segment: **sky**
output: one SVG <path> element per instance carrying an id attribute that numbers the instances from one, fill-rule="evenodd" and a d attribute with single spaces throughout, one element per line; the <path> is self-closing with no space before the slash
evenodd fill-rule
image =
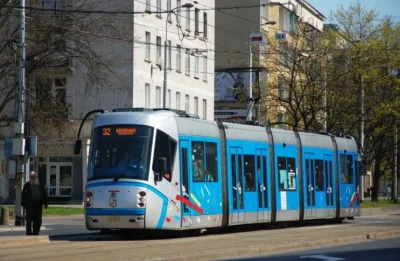
<path id="1" fill-rule="evenodd" d="M 360 0 L 360 3 L 368 9 L 373 9 L 377 11 L 380 16 L 391 15 L 394 19 L 396 21 L 400 22 L 400 0 Z M 326 17 L 327 17 L 325 22 L 333 22 L 329 19 L 331 11 L 334 12 L 342 4 L 346 9 L 350 3 L 355 3 L 357 0 L 306 0 L 322 13 Z"/>

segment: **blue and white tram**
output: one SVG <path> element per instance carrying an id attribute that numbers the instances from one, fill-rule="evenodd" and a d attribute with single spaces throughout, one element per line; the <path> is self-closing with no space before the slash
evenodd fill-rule
<path id="1" fill-rule="evenodd" d="M 335 219 L 352 218 L 360 213 L 358 182 L 358 159 L 357 146 L 353 138 L 299 132 L 266 127 L 209 121 L 191 118 L 183 112 L 155 109 L 118 109 L 111 112 L 98 113 L 93 123 L 86 190 L 85 217 L 87 230 L 108 229 L 153 229 L 176 230 L 214 228 L 245 224 L 311 220 L 316 219 Z"/>

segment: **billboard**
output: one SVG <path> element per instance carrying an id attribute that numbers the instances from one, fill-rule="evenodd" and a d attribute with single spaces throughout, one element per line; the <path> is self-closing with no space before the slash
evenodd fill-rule
<path id="1" fill-rule="evenodd" d="M 244 71 L 233 70 L 231 71 L 216 72 L 215 77 L 215 101 L 235 101 L 235 94 L 239 94 L 244 95 L 248 95 L 248 91 L 250 79 L 250 72 Z M 253 71 L 252 74 L 253 88 L 258 81 L 258 75 L 259 71 Z"/>

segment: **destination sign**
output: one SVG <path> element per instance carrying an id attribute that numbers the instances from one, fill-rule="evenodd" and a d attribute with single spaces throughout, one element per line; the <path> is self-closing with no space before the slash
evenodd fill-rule
<path id="1" fill-rule="evenodd" d="M 114 135 L 121 136 L 132 136 L 136 134 L 136 128 L 132 127 L 119 127 L 115 128 L 109 127 L 105 127 L 103 128 L 102 129 L 102 136 L 116 136 Z"/>

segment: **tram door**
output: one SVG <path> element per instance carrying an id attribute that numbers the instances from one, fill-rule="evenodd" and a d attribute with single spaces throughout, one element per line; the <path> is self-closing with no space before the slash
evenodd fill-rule
<path id="1" fill-rule="evenodd" d="M 242 148 L 238 148 L 230 147 L 230 161 L 231 191 L 231 195 L 230 202 L 232 202 L 231 211 L 232 218 L 231 219 L 231 223 L 244 222 L 244 205 L 243 192 L 245 187 L 243 181 L 244 181 L 243 176 L 243 159 Z"/>
<path id="2" fill-rule="evenodd" d="M 333 170 L 332 165 L 333 167 L 333 162 L 332 158 L 334 158 L 330 155 L 324 155 L 324 168 L 326 189 L 326 196 L 327 216 L 330 217 L 335 215 L 334 198 L 334 185 L 333 174 L 332 172 Z"/>
<path id="3" fill-rule="evenodd" d="M 189 184 L 189 167 L 191 166 L 190 162 L 191 163 L 189 155 L 189 142 L 185 140 L 180 140 L 179 145 L 180 143 L 180 151 L 181 157 L 180 157 L 181 187 L 181 197 L 185 198 L 185 199 L 189 200 L 190 189 Z M 181 221 L 182 223 L 182 227 L 189 227 L 191 223 L 191 215 L 190 210 L 186 204 L 182 203 L 181 204 L 181 212 L 182 217 Z"/>
<path id="4" fill-rule="evenodd" d="M 256 175 L 257 185 L 258 203 L 257 220 L 266 220 L 270 219 L 268 209 L 268 188 L 267 157 L 267 150 L 256 150 Z"/>
<path id="5" fill-rule="evenodd" d="M 315 165 L 314 154 L 310 153 L 306 153 L 305 156 L 305 172 L 306 176 L 305 197 L 305 218 L 311 218 L 316 216 L 315 201 Z"/>

